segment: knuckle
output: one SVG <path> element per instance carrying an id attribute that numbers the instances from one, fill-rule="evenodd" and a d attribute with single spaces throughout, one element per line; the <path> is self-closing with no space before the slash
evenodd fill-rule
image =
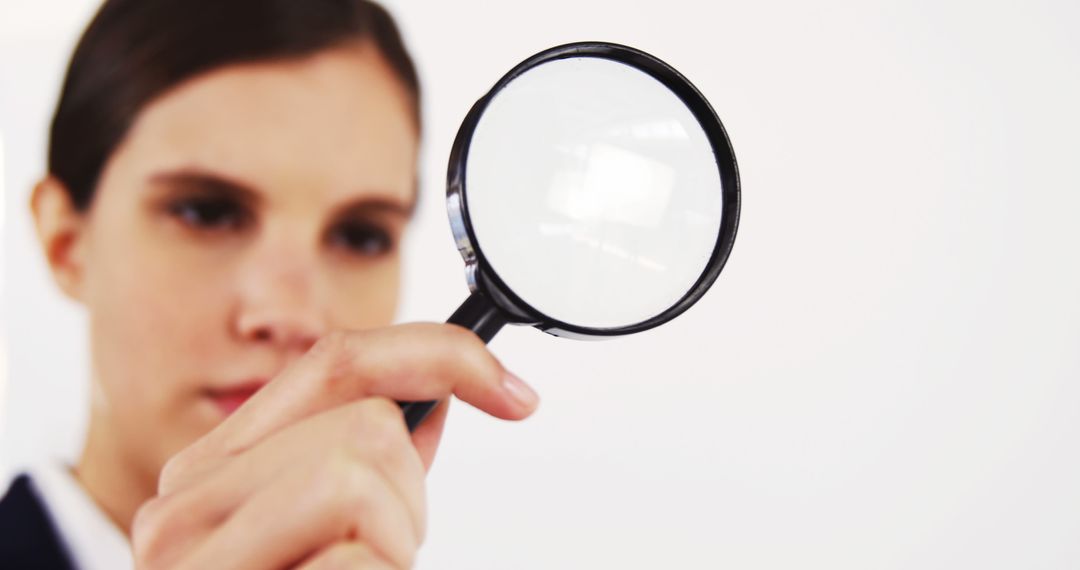
<path id="1" fill-rule="evenodd" d="M 231 450 L 222 445 L 204 438 L 168 459 L 160 471 L 158 482 L 158 495 L 172 495 L 188 487 L 221 467 L 225 460 L 215 457 L 219 455 L 231 456 L 240 453 L 242 449 Z"/>
<path id="2" fill-rule="evenodd" d="M 348 333 L 340 328 L 329 332 L 317 340 L 310 350 L 311 354 L 321 357 L 330 357 L 339 353 L 346 347 L 348 340 Z"/>
<path id="3" fill-rule="evenodd" d="M 310 351 L 308 355 L 317 369 L 322 380 L 321 388 L 327 392 L 333 394 L 339 393 L 348 388 L 351 370 L 353 366 L 355 344 L 353 337 L 358 333 L 341 330 L 335 330 L 320 338 Z"/>
<path id="4" fill-rule="evenodd" d="M 184 473 L 187 469 L 189 462 L 189 452 L 185 450 L 169 458 L 163 466 L 159 476 L 159 480 L 158 489 L 159 493 L 167 493 L 178 487 Z"/>
<path id="5" fill-rule="evenodd" d="M 366 445 L 374 462 L 384 464 L 392 461 L 399 453 L 400 445 L 396 436 L 388 429 L 384 428 L 380 428 L 382 431 L 370 435 L 367 439 Z"/>
<path id="6" fill-rule="evenodd" d="M 370 494 L 374 486 L 376 474 L 366 465 L 355 458 L 352 454 L 342 453 L 332 453 L 313 470 L 308 488 L 314 490 L 312 497 L 316 510 L 339 513 L 343 519 L 349 513 L 359 509 L 364 510 L 370 501 Z"/>
<path id="7" fill-rule="evenodd" d="M 456 350 L 464 350 L 470 352 L 488 352 L 486 345 L 474 332 L 461 326 L 453 325 L 443 325 L 442 330 L 446 335 L 451 346 Z"/>
<path id="8" fill-rule="evenodd" d="M 363 457 L 368 457 L 377 462 L 391 460 L 401 452 L 402 447 L 409 442 L 400 406 L 387 398 L 374 397 L 363 400 L 353 408 L 351 421 L 353 428 L 345 434 L 347 447 Z"/>
<path id="9" fill-rule="evenodd" d="M 334 330 L 319 339 L 309 351 L 308 356 L 315 361 L 323 368 L 328 371 L 334 371 L 340 368 L 348 353 L 349 345 L 349 333 L 343 330 Z"/>
<path id="10" fill-rule="evenodd" d="M 350 519 L 358 513 L 368 513 L 371 509 L 373 499 L 372 495 L 377 486 L 377 475 L 370 467 L 354 464 L 353 468 L 340 472 L 335 485 L 337 498 L 332 502 L 339 506 L 341 515 L 346 519 Z"/>
<path id="11" fill-rule="evenodd" d="M 132 523 L 131 538 L 133 555 L 139 563 L 139 568 L 155 568 L 159 566 L 158 562 L 164 557 L 169 541 L 165 539 L 169 536 L 167 525 L 169 518 L 167 514 L 166 501 L 161 498 L 157 498 L 146 502 L 137 510 Z"/>
<path id="12" fill-rule="evenodd" d="M 387 489 L 382 472 L 369 461 L 361 461 L 353 456 L 342 453 L 332 454 L 317 472 L 311 488 L 316 489 L 313 506 L 331 524 L 344 530 L 348 539 L 352 540 L 368 538 L 369 526 L 383 523 L 375 522 L 385 515 L 382 511 L 385 506 Z M 409 550 L 394 548 L 394 556 L 403 567 L 411 567 L 419 544 L 415 538 Z M 332 558 L 324 561 L 334 568 L 339 561 L 347 568 L 355 567 L 361 549 L 350 548 L 340 559 Z M 386 563 L 380 558 L 369 554 L 362 559 L 374 563 Z"/>
<path id="13" fill-rule="evenodd" d="M 472 331 L 456 325 L 445 325 L 443 330 L 445 331 L 447 342 L 443 344 L 443 358 L 448 361 L 448 365 L 459 369 L 463 368 L 472 376 L 490 382 L 497 382 L 503 372 L 503 366 L 491 352 L 485 343 Z"/>

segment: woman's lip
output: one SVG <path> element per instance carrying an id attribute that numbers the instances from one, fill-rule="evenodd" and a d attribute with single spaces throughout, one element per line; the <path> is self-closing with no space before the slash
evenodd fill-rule
<path id="1" fill-rule="evenodd" d="M 206 390 L 206 395 L 225 415 L 229 415 L 241 406 L 260 389 L 267 383 L 263 380 L 254 380 L 237 384 L 222 388 L 210 388 Z"/>

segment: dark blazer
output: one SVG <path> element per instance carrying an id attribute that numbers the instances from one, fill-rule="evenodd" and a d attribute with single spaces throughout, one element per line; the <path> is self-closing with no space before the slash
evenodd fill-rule
<path id="1" fill-rule="evenodd" d="M 0 569 L 7 570 L 37 569 L 76 570 L 74 565 L 64 547 L 57 530 L 52 523 L 44 505 L 28 476 L 22 473 L 13 482 L 0 503 Z"/>

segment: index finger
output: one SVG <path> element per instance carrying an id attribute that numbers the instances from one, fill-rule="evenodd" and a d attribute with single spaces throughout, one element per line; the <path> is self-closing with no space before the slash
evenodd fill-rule
<path id="1" fill-rule="evenodd" d="M 530 415 L 537 402 L 535 393 L 504 368 L 474 333 L 456 325 L 417 323 L 364 331 L 339 331 L 320 339 L 311 350 L 284 370 L 216 428 L 169 463 L 162 475 L 162 483 L 196 459 L 224 458 L 242 452 L 281 428 L 313 414 L 350 401 L 372 396 L 381 396 L 401 401 L 436 400 L 445 398 L 452 394 L 486 412 L 502 419 L 520 419 Z"/>

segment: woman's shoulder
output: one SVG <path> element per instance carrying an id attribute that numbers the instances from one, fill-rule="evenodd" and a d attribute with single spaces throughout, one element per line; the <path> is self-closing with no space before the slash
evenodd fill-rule
<path id="1" fill-rule="evenodd" d="M 74 568 L 61 542 L 59 535 L 50 518 L 43 501 L 34 488 L 33 482 L 30 476 L 24 473 L 15 477 L 0 502 L 0 560 L 17 568 L 54 568 L 61 569 Z"/>

